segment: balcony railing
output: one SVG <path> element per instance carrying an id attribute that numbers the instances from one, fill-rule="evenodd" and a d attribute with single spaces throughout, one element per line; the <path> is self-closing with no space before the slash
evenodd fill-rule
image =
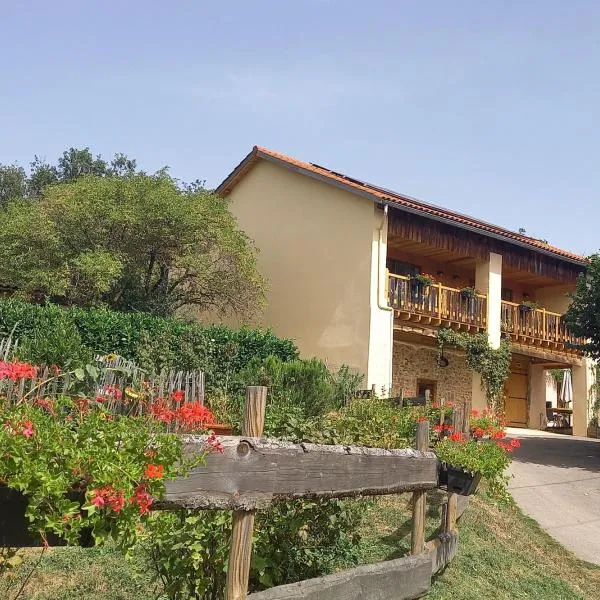
<path id="1" fill-rule="evenodd" d="M 451 326 L 456 325 L 467 328 L 486 329 L 487 299 L 485 295 L 477 294 L 471 297 L 457 289 L 445 286 L 440 283 L 425 286 L 406 276 L 389 274 L 389 303 L 401 319 Z"/>
<path id="2" fill-rule="evenodd" d="M 425 286 L 406 276 L 389 274 L 388 281 L 389 304 L 396 312 L 396 316 L 401 320 L 412 321 L 440 326 L 447 326 L 460 329 L 484 330 L 486 326 L 487 304 L 487 297 L 479 293 L 472 297 L 458 289 L 445 286 L 440 283 Z M 528 308 L 516 303 L 501 301 L 501 321 L 502 331 L 513 340 L 522 343 L 566 350 L 583 343 L 584 339 L 572 335 L 565 325 L 563 315 L 540 308 Z"/>
<path id="3" fill-rule="evenodd" d="M 531 308 L 508 301 L 501 301 L 501 322 L 503 331 L 513 339 L 532 344 L 556 347 L 560 346 L 568 348 L 583 343 L 585 339 L 576 337 L 569 332 L 564 322 L 563 315 L 540 308 Z"/>

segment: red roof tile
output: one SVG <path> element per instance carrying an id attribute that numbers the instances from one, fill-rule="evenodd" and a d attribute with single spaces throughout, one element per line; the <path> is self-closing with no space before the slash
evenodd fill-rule
<path id="1" fill-rule="evenodd" d="M 216 192 L 226 196 L 237 183 L 254 165 L 260 159 L 274 160 L 284 166 L 294 167 L 308 175 L 317 176 L 326 182 L 341 184 L 349 190 L 367 194 L 378 200 L 391 205 L 395 205 L 400 209 L 404 208 L 418 213 L 451 222 L 498 237 L 504 238 L 508 242 L 513 242 L 523 245 L 573 261 L 586 264 L 587 259 L 583 256 L 552 246 L 541 241 L 477 219 L 420 201 L 414 198 L 391 191 L 344 175 L 313 163 L 305 162 L 263 147 L 255 146 L 252 150 L 236 168 L 220 185 Z"/>

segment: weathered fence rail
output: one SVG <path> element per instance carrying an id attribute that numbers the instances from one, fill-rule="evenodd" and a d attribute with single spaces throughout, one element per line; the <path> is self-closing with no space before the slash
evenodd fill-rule
<path id="1" fill-rule="evenodd" d="M 344 446 L 328 446 L 313 444 L 293 444 L 277 440 L 239 437 L 225 437 L 220 439 L 224 447 L 223 454 L 212 454 L 205 466 L 193 471 L 188 478 L 168 482 L 164 503 L 186 508 L 257 509 L 266 508 L 274 499 L 315 498 L 334 498 L 362 495 L 379 495 L 431 489 L 438 486 L 437 461 L 434 453 L 409 449 L 391 450 Z M 185 436 L 184 449 L 188 456 L 200 453 L 206 448 L 205 436 Z"/>
<path id="2" fill-rule="evenodd" d="M 428 451 L 429 423 L 417 423 L 417 449 L 388 450 L 346 446 L 328 446 L 312 444 L 296 444 L 261 438 L 267 388 L 253 387 L 248 389 L 243 437 L 222 437 L 224 453 L 210 455 L 205 466 L 194 469 L 188 478 L 169 482 L 161 508 L 225 509 L 234 511 L 233 525 L 226 590 L 226 600 L 407 600 L 423 596 L 431 585 L 431 577 L 452 560 L 458 549 L 457 521 L 469 500 L 450 493 L 442 509 L 440 526 L 434 539 L 425 541 L 426 491 L 438 487 L 437 457 Z M 323 577 L 277 587 L 247 596 L 254 513 L 278 499 L 309 498 L 336 498 L 353 496 L 413 492 L 412 511 L 411 556 L 358 567 Z M 185 454 L 192 455 L 204 451 L 206 436 L 186 435 L 184 439 Z M 453 422 L 458 429 L 464 424 L 463 414 L 455 411 Z"/>

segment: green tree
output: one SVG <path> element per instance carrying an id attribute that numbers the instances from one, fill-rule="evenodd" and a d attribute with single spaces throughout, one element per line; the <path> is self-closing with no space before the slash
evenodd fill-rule
<path id="1" fill-rule="evenodd" d="M 4 206 L 14 199 L 22 197 L 26 194 L 27 186 L 26 174 L 23 168 L 17 165 L 0 165 L 0 206 Z"/>
<path id="2" fill-rule="evenodd" d="M 589 340 L 580 347 L 586 354 L 595 359 L 600 359 L 600 255 L 596 254 L 591 256 L 585 272 L 579 276 L 573 300 L 566 314 L 566 323 L 571 333 Z"/>
<path id="3" fill-rule="evenodd" d="M 44 159 L 36 155 L 30 165 L 29 173 L 22 167 L 16 164 L 10 165 L 0 165 L 0 206 L 5 206 L 9 201 L 21 198 L 35 199 L 40 197 L 43 189 L 47 186 L 57 183 L 71 181 L 81 176 L 88 175 L 119 177 L 131 176 L 138 173 L 136 161 L 121 153 L 117 153 L 110 162 L 105 161 L 100 155 L 94 156 L 88 147 L 81 149 L 71 147 L 59 157 L 56 164 L 51 164 Z"/>
<path id="4" fill-rule="evenodd" d="M 127 177 L 104 176 L 107 169 L 118 169 L 115 165 L 103 167 L 77 159 L 79 166 L 74 167 L 68 155 L 57 170 L 59 177 L 75 176 L 85 164 L 103 175 L 78 175 L 71 181 L 45 187 L 38 202 L 20 200 L 11 202 L 4 211 L 0 239 L 0 281 L 27 298 L 50 299 L 64 304 L 86 306 L 104 304 L 117 310 L 144 311 L 159 315 L 169 315 L 186 306 L 228 313 L 249 314 L 262 303 L 264 283 L 256 269 L 255 250 L 250 240 L 238 229 L 225 200 L 201 187 L 182 188 L 163 171 L 155 175 L 131 174 L 136 164 L 128 164 L 126 157 L 117 167 L 130 173 Z"/>

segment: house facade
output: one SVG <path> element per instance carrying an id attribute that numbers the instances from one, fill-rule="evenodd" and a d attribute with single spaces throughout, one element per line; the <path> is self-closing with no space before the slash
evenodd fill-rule
<path id="1" fill-rule="evenodd" d="M 364 375 L 366 384 L 385 394 L 419 396 L 427 390 L 434 397 L 476 408 L 486 407 L 479 377 L 467 367 L 463 351 L 445 348 L 443 361 L 438 358 L 437 333 L 441 327 L 472 333 L 486 332 L 491 347 L 498 347 L 503 336 L 511 340 L 513 355 L 511 373 L 505 388 L 505 416 L 512 425 L 534 428 L 546 427 L 547 403 L 556 404 L 556 389 L 548 371 L 555 369 L 571 369 L 573 387 L 572 420 L 574 435 L 586 435 L 589 391 L 594 381 L 593 364 L 571 347 L 578 342 L 566 329 L 563 318 L 578 275 L 585 269 L 586 258 L 551 246 L 546 243 L 346 176 L 315 164 L 302 161 L 256 146 L 222 183 L 216 191 L 230 200 L 230 209 L 259 250 L 258 266 L 269 285 L 266 309 L 255 324 L 272 328 L 278 335 L 294 338 L 303 356 L 317 356 L 335 368 L 345 363 Z"/>

